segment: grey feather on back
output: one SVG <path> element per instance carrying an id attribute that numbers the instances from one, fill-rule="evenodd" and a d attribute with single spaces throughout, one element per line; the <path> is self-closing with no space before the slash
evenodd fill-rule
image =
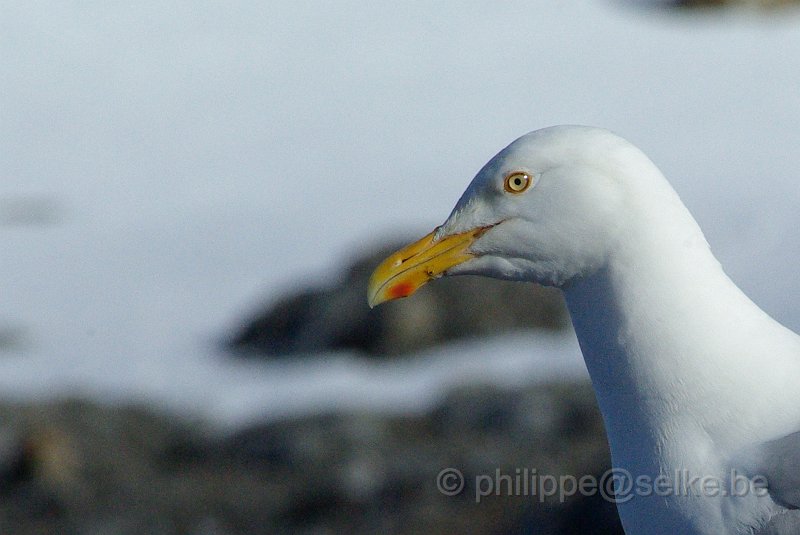
<path id="1" fill-rule="evenodd" d="M 755 473 L 764 476 L 767 481 L 767 487 L 770 495 L 775 502 L 790 509 L 800 509 L 800 431 L 763 444 L 759 448 L 761 453 L 759 461 L 755 467 Z"/>
<path id="2" fill-rule="evenodd" d="M 738 471 L 743 471 L 760 488 L 765 489 L 772 500 L 778 507 L 766 525 L 754 531 L 753 535 L 800 535 L 800 430 L 774 440 L 748 447 L 734 456 L 732 465 Z"/>

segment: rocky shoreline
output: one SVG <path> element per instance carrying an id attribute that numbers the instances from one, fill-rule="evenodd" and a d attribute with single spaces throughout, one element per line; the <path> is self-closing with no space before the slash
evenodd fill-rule
<path id="1" fill-rule="evenodd" d="M 422 415 L 388 416 L 366 412 L 325 414 L 252 425 L 225 435 L 205 425 L 137 406 L 107 406 L 76 399 L 28 405 L 0 404 L 0 532 L 20 534 L 268 534 L 387 533 L 562 534 L 621 533 L 613 505 L 597 496 L 572 496 L 561 504 L 557 497 L 509 496 L 507 490 L 476 499 L 480 477 L 486 494 L 487 477 L 524 470 L 553 475 L 600 475 L 608 466 L 607 446 L 591 387 L 584 383 L 538 385 L 510 391 L 491 386 L 465 386 L 452 391 L 436 408 Z M 437 475 L 445 468 L 457 469 L 463 476 L 464 488 L 450 497 L 437 488 Z"/>

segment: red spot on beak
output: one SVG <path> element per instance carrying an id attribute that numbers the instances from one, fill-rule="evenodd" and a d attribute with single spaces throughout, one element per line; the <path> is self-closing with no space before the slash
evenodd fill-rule
<path id="1" fill-rule="evenodd" d="M 409 296 L 414 290 L 413 284 L 408 283 L 399 283 L 389 289 L 389 296 L 393 299 L 395 299 Z"/>

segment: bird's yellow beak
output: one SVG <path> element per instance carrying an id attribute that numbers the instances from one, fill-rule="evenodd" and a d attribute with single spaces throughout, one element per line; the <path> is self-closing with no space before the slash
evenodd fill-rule
<path id="1" fill-rule="evenodd" d="M 492 226 L 478 228 L 462 233 L 450 235 L 437 239 L 436 235 L 437 229 L 419 240 L 392 254 L 377 267 L 370 278 L 368 289 L 368 303 L 371 308 L 384 302 L 409 296 L 429 281 L 441 277 L 449 269 L 476 256 L 469 251 L 471 244 Z"/>

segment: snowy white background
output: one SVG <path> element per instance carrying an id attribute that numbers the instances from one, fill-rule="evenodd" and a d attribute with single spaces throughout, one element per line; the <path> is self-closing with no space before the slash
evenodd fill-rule
<path id="1" fill-rule="evenodd" d="M 20 342 L 0 353 L 0 396 L 24 398 L 82 393 L 106 400 L 144 399 L 228 422 L 335 406 L 362 406 L 403 410 L 423 406 L 450 384 L 480 378 L 502 382 L 583 371 L 575 341 L 524 336 L 441 350 L 401 363 L 372 364 L 347 354 L 277 363 L 234 363 L 217 354 L 214 343 L 251 307 L 299 282 L 331 280 L 361 245 L 400 230 L 427 230 L 444 219 L 477 169 L 505 144 L 529 130 L 564 122 L 608 127 L 639 145 L 664 171 L 700 223 L 728 272 L 758 304 L 791 328 L 800 331 L 800 209 L 800 12 L 760 15 L 750 11 L 671 15 L 600 0 L 497 2 L 144 2 L 140 3 L 4 2 L 0 19 L 0 261 L 0 327 L 21 330 Z M 16 224 L 16 211 L 40 207 L 39 219 Z"/>

